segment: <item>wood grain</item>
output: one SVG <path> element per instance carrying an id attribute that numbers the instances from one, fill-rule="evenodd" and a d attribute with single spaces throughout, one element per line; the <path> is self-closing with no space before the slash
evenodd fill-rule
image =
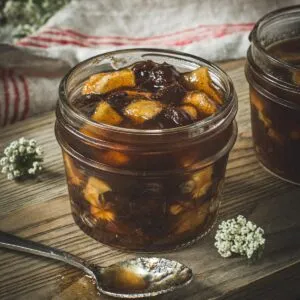
<path id="1" fill-rule="evenodd" d="M 257 163 L 252 147 L 248 92 L 248 88 L 243 69 L 243 61 L 224 64 L 234 82 L 239 100 L 239 111 L 237 117 L 239 129 L 238 139 L 230 155 L 220 219 L 243 214 L 264 228 L 267 240 L 264 258 L 258 264 L 250 265 L 242 258 L 222 259 L 213 247 L 214 232 L 192 247 L 180 251 L 158 255 L 178 260 L 192 267 L 195 274 L 195 279 L 191 286 L 179 292 L 157 298 L 165 300 L 188 299 L 300 299 L 299 273 L 300 267 L 300 220 L 299 216 L 300 206 L 300 188 L 283 182 L 270 175 Z M 9 182 L 1 176 L 0 183 L 0 229 L 27 238 L 68 251 L 92 262 L 107 265 L 134 256 L 102 245 L 82 233 L 74 223 L 71 215 L 60 149 L 55 139 L 53 127 L 55 118 L 53 112 L 24 122 L 2 129 L 0 136 L 0 149 L 14 138 L 22 136 L 36 138 L 45 150 L 45 171 L 39 180 L 20 182 Z M 87 284 L 81 273 L 60 263 L 11 251 L 0 249 L 0 299 L 78 299 L 95 299 L 95 293 L 90 290 L 78 296 L 76 289 Z M 110 299 L 99 295 L 97 299 Z"/>

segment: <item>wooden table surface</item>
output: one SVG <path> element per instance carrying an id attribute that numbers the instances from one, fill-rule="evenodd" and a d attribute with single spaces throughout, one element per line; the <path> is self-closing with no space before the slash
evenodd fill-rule
<path id="1" fill-rule="evenodd" d="M 157 299 L 282 299 L 300 299 L 300 188 L 283 182 L 267 173 L 257 162 L 252 147 L 248 92 L 248 88 L 243 69 L 244 61 L 236 61 L 222 65 L 234 81 L 239 100 L 238 124 L 239 132 L 237 141 L 230 155 L 227 171 L 220 220 L 242 214 L 264 228 L 266 233 L 266 245 L 264 258 L 256 264 L 250 265 L 242 258 L 221 259 L 214 247 L 214 231 L 201 241 L 189 248 L 180 251 L 158 255 L 178 260 L 191 267 L 195 275 L 195 279 L 189 287 L 175 293 L 159 297 Z M 74 223 L 71 215 L 61 154 L 54 136 L 53 127 L 55 119 L 53 112 L 0 129 L 0 151 L 12 140 L 19 137 L 36 138 L 45 150 L 45 169 L 39 180 L 31 180 L 20 183 L 8 181 L 1 175 L 0 182 L 0 230 L 65 250 L 90 261 L 104 266 L 134 256 L 101 244 L 82 233 Z M 80 272 L 61 263 L 0 248 L 0 299 L 111 299 L 103 295 L 95 296 L 95 292 Z"/>

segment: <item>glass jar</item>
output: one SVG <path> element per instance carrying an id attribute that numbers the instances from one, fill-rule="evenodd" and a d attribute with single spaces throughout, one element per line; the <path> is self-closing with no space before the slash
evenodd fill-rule
<path id="1" fill-rule="evenodd" d="M 268 14 L 258 21 L 249 37 L 251 44 L 248 50 L 245 71 L 247 79 L 249 83 L 251 107 L 251 117 L 253 138 L 256 154 L 261 164 L 269 171 L 280 178 L 293 183 L 300 184 L 300 76 L 300 55 L 298 46 L 298 58 L 290 56 L 290 58 L 298 59 L 298 62 L 289 60 L 286 46 L 276 53 L 272 50 L 275 46 L 279 47 L 284 42 L 295 43 L 300 37 L 300 6 L 295 6 L 278 10 Z"/>
<path id="2" fill-rule="evenodd" d="M 80 63 L 67 74 L 60 84 L 59 93 L 60 97 L 57 108 L 57 119 L 55 128 L 57 140 L 61 146 L 64 159 L 73 216 L 76 223 L 86 234 L 105 244 L 127 250 L 147 252 L 176 249 L 190 244 L 205 235 L 216 221 L 228 155 L 236 139 L 237 127 L 234 120 L 237 110 L 237 99 L 233 85 L 229 77 L 218 67 L 198 57 L 178 52 L 154 49 L 133 49 L 111 52 L 97 56 Z M 123 128 L 94 122 L 83 115 L 72 105 L 72 101 L 81 91 L 83 84 L 92 74 L 119 69 L 140 61 L 149 59 L 159 63 L 166 62 L 173 65 L 180 71 L 189 71 L 201 66 L 207 66 L 214 83 L 224 96 L 225 105 L 216 114 L 196 123 L 180 127 L 168 129 L 142 130 Z"/>

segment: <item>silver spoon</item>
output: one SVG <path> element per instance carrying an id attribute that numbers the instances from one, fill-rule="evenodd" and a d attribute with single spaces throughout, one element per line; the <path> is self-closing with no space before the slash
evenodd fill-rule
<path id="1" fill-rule="evenodd" d="M 88 263 L 80 258 L 66 252 L 28 240 L 23 239 L 10 234 L 6 233 L 0 231 L 0 247 L 2 247 L 50 258 L 64 262 L 82 270 L 94 280 L 98 290 L 102 293 L 110 296 L 122 298 L 141 298 L 155 296 L 173 291 L 189 284 L 192 279 L 192 271 L 187 267 L 175 261 L 162 258 L 146 257 L 135 258 L 106 267 L 102 267 Z"/>

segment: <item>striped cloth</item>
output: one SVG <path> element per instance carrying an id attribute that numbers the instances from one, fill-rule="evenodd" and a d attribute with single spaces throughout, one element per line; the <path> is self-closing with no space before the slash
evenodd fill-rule
<path id="1" fill-rule="evenodd" d="M 150 47 L 174 49 L 197 55 L 210 60 L 218 60 L 244 57 L 249 44 L 248 36 L 255 22 L 263 15 L 271 10 L 299 2 L 291 0 L 281 1 L 266 0 L 262 1 L 241 0 L 94 0 L 73 1 L 56 14 L 35 34 L 20 40 L 14 45 L 4 44 L 0 45 L 0 127 L 29 117 L 36 114 L 54 109 L 58 95 L 57 91 L 59 82 L 68 69 L 84 59 L 111 50 L 135 47 Z"/>

